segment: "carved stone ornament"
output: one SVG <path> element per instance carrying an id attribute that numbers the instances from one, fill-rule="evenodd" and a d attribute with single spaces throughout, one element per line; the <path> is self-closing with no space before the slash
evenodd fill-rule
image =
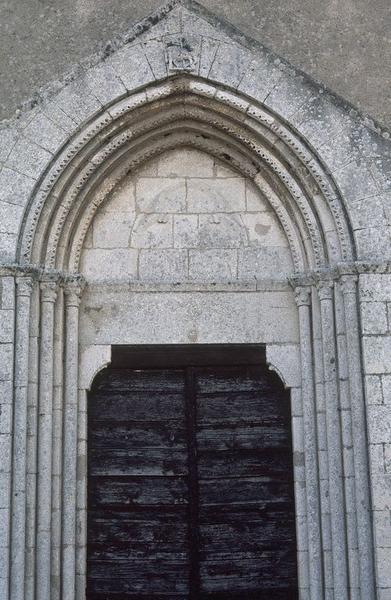
<path id="1" fill-rule="evenodd" d="M 310 306 L 311 302 L 311 288 L 309 287 L 300 286 L 296 288 L 295 289 L 295 300 L 298 307 L 303 306 Z"/>
<path id="2" fill-rule="evenodd" d="M 193 53 L 194 47 L 189 38 L 181 35 L 175 38 L 172 38 L 166 42 L 166 61 L 168 72 L 192 72 L 196 71 L 196 61 Z"/>

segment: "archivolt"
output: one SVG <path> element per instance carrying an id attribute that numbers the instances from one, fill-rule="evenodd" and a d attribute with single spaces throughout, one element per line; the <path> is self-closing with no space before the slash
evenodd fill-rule
<path id="1" fill-rule="evenodd" d="M 189 146 L 208 152 L 253 180 L 276 213 L 289 242 L 296 272 L 354 258 L 353 241 L 341 199 L 332 181 L 311 149 L 279 118 L 261 106 L 252 104 L 242 96 L 194 78 L 180 77 L 145 89 L 113 104 L 90 122 L 70 141 L 53 161 L 46 175 L 37 188 L 26 211 L 19 243 L 19 261 L 77 273 L 83 240 L 96 211 L 116 184 L 127 174 L 147 160 L 169 149 L 182 146 Z"/>

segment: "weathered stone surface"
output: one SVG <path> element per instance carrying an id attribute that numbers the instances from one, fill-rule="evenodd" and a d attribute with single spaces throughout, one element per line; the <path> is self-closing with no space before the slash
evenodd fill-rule
<path id="1" fill-rule="evenodd" d="M 192 150 L 182 149 L 181 150 L 171 151 L 164 154 L 158 162 L 158 175 L 162 177 L 214 177 L 214 163 L 213 158 L 202 152 Z"/>
<path id="2" fill-rule="evenodd" d="M 29 123 L 23 130 L 23 135 L 33 142 L 39 138 L 40 145 L 49 152 L 54 153 L 60 149 L 68 137 L 67 131 L 58 126 L 42 111 L 37 113 Z"/>
<path id="3" fill-rule="evenodd" d="M 136 184 L 137 206 L 141 212 L 152 213 L 182 212 L 186 207 L 186 180 L 181 178 L 176 178 L 172 180 L 167 178 L 142 178 L 138 179 Z"/>
<path id="4" fill-rule="evenodd" d="M 189 278 L 202 281 L 210 281 L 233 280 L 237 278 L 237 251 L 230 249 L 209 249 L 205 250 L 190 250 L 189 255 Z"/>
<path id="5" fill-rule="evenodd" d="M 28 492 L 26 520 L 23 496 L 12 497 L 12 515 L 23 515 L 12 522 L 13 573 L 24 560 L 24 533 L 28 534 L 26 580 L 16 577 L 10 584 L 37 590 L 40 600 L 57 600 L 60 583 L 64 600 L 72 600 L 74 581 L 80 598 L 84 592 L 86 512 L 86 392 L 96 372 L 109 362 L 111 344 L 202 343 L 265 343 L 268 363 L 293 392 L 293 447 L 300 588 L 311 591 L 310 600 L 347 600 L 349 585 L 367 599 L 375 598 L 370 510 L 389 511 L 390 437 L 390 341 L 391 301 L 389 283 L 390 234 L 387 207 L 390 179 L 389 142 L 370 125 L 263 49 L 202 19 L 194 6 L 194 19 L 182 18 L 179 6 L 170 28 L 199 23 L 201 33 L 166 29 L 158 14 L 155 36 L 152 19 L 141 24 L 142 38 L 130 33 L 91 70 L 85 64 L 35 108 L 21 115 L 2 138 L 0 156 L 4 157 L 0 229 L 4 260 L 25 262 L 32 261 L 49 269 L 2 266 L 7 280 L 30 272 L 31 277 L 49 279 L 33 289 L 18 280 L 15 316 L 12 286 L 2 287 L 0 322 L 0 377 L 5 409 L 0 422 L 5 472 L 13 468 L 12 485 Z M 377 546 L 376 570 L 385 585 L 384 558 Z M 15 439 L 11 461 L 11 401 L 14 407 Z M 24 177 L 18 196 L 13 193 L 14 173 Z M 80 276 L 69 276 L 67 271 L 83 272 L 88 291 L 84 292 Z M 360 308 L 356 296 L 356 274 L 361 273 Z M 27 299 L 32 292 L 31 326 Z M 352 262 L 356 256 L 377 264 Z M 63 140 L 72 142 L 58 154 Z M 16 237 L 23 220 L 22 237 Z M 36 569 L 41 578 L 32 581 Z M 62 398 L 65 409 L 61 423 Z"/>
<path id="6" fill-rule="evenodd" d="M 228 179 L 201 179 L 197 180 L 193 179 L 188 182 L 188 195 L 187 193 L 188 209 L 191 212 L 235 212 L 245 210 L 245 188 L 244 183 L 241 179 L 233 178 L 232 180 Z"/>
<path id="7" fill-rule="evenodd" d="M 173 246 L 173 219 L 171 215 L 163 214 L 159 215 L 153 214 L 151 215 L 139 215 L 136 219 L 132 230 L 130 242 L 131 247 L 136 248 L 169 248 Z"/>
<path id="8" fill-rule="evenodd" d="M 127 90 L 124 84 L 115 72 L 112 66 L 107 62 L 98 65 L 87 71 L 85 78 L 86 84 L 96 98 L 103 104 L 107 104 L 117 99 L 126 94 Z"/>
<path id="9" fill-rule="evenodd" d="M 95 114 L 102 106 L 98 99 L 88 92 L 85 85 L 80 82 L 76 81 L 63 89 L 53 100 L 56 105 L 68 116 L 77 123 L 82 123 Z"/>
<path id="10" fill-rule="evenodd" d="M 363 331 L 364 334 L 382 334 L 386 333 L 388 329 L 387 308 L 386 303 L 376 302 L 361 303 L 361 315 Z"/>
<path id="11" fill-rule="evenodd" d="M 153 81 L 154 77 L 151 68 L 143 51 L 140 45 L 135 46 L 126 46 L 121 50 L 108 59 L 108 63 L 113 69 L 123 83 L 127 90 L 132 91 L 148 81 Z"/>
<path id="12" fill-rule="evenodd" d="M 390 373 L 391 347 L 391 336 L 383 337 L 377 336 L 371 337 L 365 336 L 363 339 L 365 365 L 367 373 L 372 374 Z"/>
<path id="13" fill-rule="evenodd" d="M 188 214 L 184 215 L 174 215 L 174 246 L 178 248 L 196 248 L 199 244 L 199 231 L 198 226 L 199 216 L 197 215 Z"/>
<path id="14" fill-rule="evenodd" d="M 388 405 L 382 406 L 370 406 L 368 412 L 369 440 L 371 444 L 380 444 L 385 443 L 391 444 L 391 412 Z"/>
<path id="15" fill-rule="evenodd" d="M 143 250 L 140 252 L 139 265 L 139 274 L 141 279 L 151 280 L 172 281 L 181 281 L 187 277 L 188 271 L 188 260 L 187 253 L 182 250 L 176 250 L 168 249 L 166 250 Z"/>
<path id="16" fill-rule="evenodd" d="M 42 172 L 44 168 L 49 162 L 51 157 L 50 153 L 45 150 L 33 142 L 25 138 L 21 138 L 16 144 L 10 154 L 5 164 L 6 167 L 14 170 L 34 179 L 37 179 Z"/>
<path id="17" fill-rule="evenodd" d="M 91 280 L 132 278 L 136 277 L 137 271 L 137 251 L 128 248 L 118 249 L 101 249 L 87 249 L 84 253 L 82 259 L 82 270 Z"/>

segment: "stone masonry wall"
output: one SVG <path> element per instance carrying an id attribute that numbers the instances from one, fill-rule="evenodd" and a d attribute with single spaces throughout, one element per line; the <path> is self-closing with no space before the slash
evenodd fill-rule
<path id="1" fill-rule="evenodd" d="M 378 588 L 379 588 L 379 600 L 391 600 L 391 594 L 391 276 L 384 274 L 374 274 L 360 276 L 360 300 L 363 335 L 364 363 L 368 417 L 369 452 L 372 486 L 372 500 L 374 512 L 374 530 Z"/>
<path id="2" fill-rule="evenodd" d="M 10 534 L 10 509 L 12 446 L 12 396 L 14 320 L 14 279 L 10 277 L 3 277 L 0 284 L 0 533 L 0 598 L 6 597 L 6 591 L 7 579 L 5 579 L 8 569 Z"/>
<path id="3" fill-rule="evenodd" d="M 267 202 L 250 182 L 204 153 L 189 149 L 179 149 L 165 153 L 134 174 L 129 175 L 115 191 L 97 214 L 90 228 L 84 247 L 81 270 L 89 281 L 108 279 L 132 279 L 168 281 L 182 281 L 186 280 L 207 282 L 238 279 L 248 281 L 258 278 L 279 277 L 292 271 L 292 264 L 287 241 L 278 221 Z"/>

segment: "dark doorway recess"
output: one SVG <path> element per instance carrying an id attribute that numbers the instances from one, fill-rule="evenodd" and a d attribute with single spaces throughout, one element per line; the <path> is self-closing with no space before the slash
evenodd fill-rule
<path id="1" fill-rule="evenodd" d="M 297 598 L 297 576 L 290 404 L 289 395 L 276 375 L 266 368 L 264 347 L 255 345 L 194 345 L 190 346 L 132 346 L 112 348 L 112 364 L 96 377 L 89 396 L 88 413 L 88 558 L 87 600 L 293 600 Z"/>

